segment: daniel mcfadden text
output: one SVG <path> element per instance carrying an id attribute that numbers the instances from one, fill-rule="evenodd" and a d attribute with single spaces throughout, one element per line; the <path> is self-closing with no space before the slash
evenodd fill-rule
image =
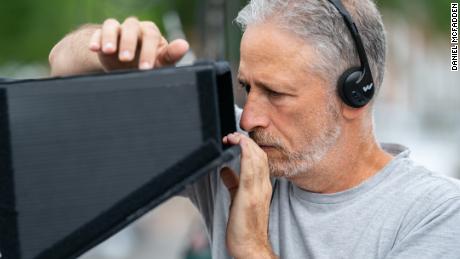
<path id="1" fill-rule="evenodd" d="M 451 71 L 458 71 L 458 3 L 451 3 L 451 55 Z"/>

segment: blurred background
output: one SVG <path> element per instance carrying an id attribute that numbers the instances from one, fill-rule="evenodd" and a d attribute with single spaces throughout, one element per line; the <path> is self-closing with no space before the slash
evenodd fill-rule
<path id="1" fill-rule="evenodd" d="M 460 72 L 450 72 L 450 0 L 382 0 L 377 2 L 383 15 L 388 37 L 388 60 L 385 81 L 376 104 L 376 132 L 380 141 L 402 143 L 411 149 L 413 159 L 438 173 L 460 178 L 460 166 Z M 105 18 L 114 17 L 120 20 L 132 16 L 155 21 L 168 39 L 185 38 L 191 43 L 191 50 L 181 63 L 190 64 L 196 59 L 229 59 L 233 68 L 237 69 L 241 33 L 232 21 L 246 1 L 234 0 L 63 0 L 23 0 L 9 1 L 3 0 L 0 4 L 0 77 L 23 78 L 34 78 L 47 77 L 49 72 L 47 60 L 49 51 L 67 33 L 86 23 L 101 23 Z M 81 259 L 174 258 L 210 258 L 207 237 L 200 217 L 189 201 L 183 198 L 173 198 L 110 239 L 81 257 Z M 234 91 L 240 106 L 244 103 L 244 93 L 236 86 Z"/>

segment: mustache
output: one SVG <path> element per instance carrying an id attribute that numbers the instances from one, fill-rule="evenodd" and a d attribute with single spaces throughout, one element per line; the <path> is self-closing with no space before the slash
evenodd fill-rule
<path id="1" fill-rule="evenodd" d="M 284 146 L 282 142 L 277 138 L 266 132 L 259 130 L 254 130 L 256 131 L 249 132 L 249 134 L 250 138 L 254 140 L 254 142 L 260 146 L 268 146 L 284 150 Z"/>

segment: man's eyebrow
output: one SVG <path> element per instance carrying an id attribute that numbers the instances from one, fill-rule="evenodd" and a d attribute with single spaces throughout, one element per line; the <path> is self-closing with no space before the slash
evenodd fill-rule
<path id="1" fill-rule="evenodd" d="M 296 90 L 294 89 L 286 83 L 282 83 L 282 82 L 275 84 L 269 82 L 265 82 L 260 80 L 255 80 L 255 84 L 267 91 L 274 92 L 281 92 L 287 94 L 295 94 Z"/>
<path id="2" fill-rule="evenodd" d="M 256 84 L 256 85 L 264 90 L 269 91 L 274 91 L 273 87 L 270 86 L 263 82 L 257 80 L 256 79 L 254 83 Z M 249 85 L 249 84 L 244 78 L 238 77 L 238 82 L 243 85 Z"/>
<path id="3" fill-rule="evenodd" d="M 280 89 L 274 86 L 274 84 L 266 82 L 259 80 L 254 80 L 255 85 L 267 91 L 275 92 L 284 91 L 290 92 L 295 91 L 285 84 L 280 84 L 280 86 L 282 85 L 284 89 Z M 250 84 L 239 74 L 238 73 L 237 79 L 239 83 L 244 84 Z"/>
<path id="4" fill-rule="evenodd" d="M 255 80 L 255 84 L 264 89 L 265 90 L 271 91 L 275 91 L 276 93 L 275 87 L 274 87 L 269 83 L 258 80 Z"/>

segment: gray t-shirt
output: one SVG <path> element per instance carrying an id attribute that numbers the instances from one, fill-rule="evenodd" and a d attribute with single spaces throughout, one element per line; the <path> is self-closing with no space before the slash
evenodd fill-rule
<path id="1" fill-rule="evenodd" d="M 422 167 L 415 165 L 409 158 L 409 151 L 398 145 L 381 145 L 385 150 L 395 155 L 394 159 L 373 177 L 356 187 L 339 193 L 326 195 L 307 192 L 284 180 L 279 179 L 270 213 L 270 237 L 274 250 L 284 258 L 460 258 L 460 186 L 458 181 L 434 174 Z"/>
<path id="2" fill-rule="evenodd" d="M 460 259 L 460 182 L 456 180 L 433 173 L 422 167 L 416 165 L 410 158 L 408 149 L 396 144 L 381 144 L 384 149 L 395 156 L 380 172 L 354 188 L 334 194 L 321 194 L 304 191 L 285 179 L 275 179 L 273 197 L 270 209 L 269 236 L 273 251 L 282 258 L 351 258 L 356 259 L 379 258 Z M 229 194 L 216 172 L 188 188 L 186 194 L 200 211 L 210 234 L 213 259 L 229 258 L 225 245 L 225 237 L 229 206 Z M 239 161 L 234 161 L 232 167 L 237 169 Z"/>

